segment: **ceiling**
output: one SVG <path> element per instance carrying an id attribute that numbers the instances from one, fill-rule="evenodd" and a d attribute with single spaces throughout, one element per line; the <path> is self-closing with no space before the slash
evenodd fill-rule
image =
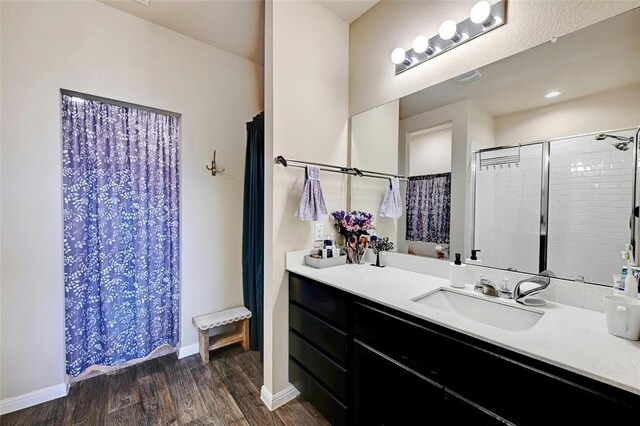
<path id="1" fill-rule="evenodd" d="M 464 85 L 458 83 L 453 79 L 407 96 L 400 100 L 400 118 L 409 117 L 462 100 L 470 100 L 494 117 L 553 104 L 602 92 L 640 82 L 640 12 L 639 8 L 560 38 L 554 43 L 549 42 L 479 69 L 482 76 L 480 80 Z M 561 91 L 562 95 L 549 99 L 543 96 L 551 90 Z"/>
<path id="2" fill-rule="evenodd" d="M 149 5 L 145 6 L 132 0 L 98 0 L 108 5 L 187 36 L 259 64 L 264 64 L 264 0 L 150 0 Z M 324 7 L 349 24 L 376 4 L 380 0 L 316 0 Z"/>
<path id="3" fill-rule="evenodd" d="M 321 5 L 333 13 L 345 22 L 350 24 L 379 2 L 381 0 L 316 0 Z"/>
<path id="4" fill-rule="evenodd" d="M 257 0 L 207 0 L 203 1 L 185 0 L 150 0 L 148 7 L 131 0 L 98 0 L 103 3 L 146 20 L 259 64 L 264 63 L 264 2 Z"/>

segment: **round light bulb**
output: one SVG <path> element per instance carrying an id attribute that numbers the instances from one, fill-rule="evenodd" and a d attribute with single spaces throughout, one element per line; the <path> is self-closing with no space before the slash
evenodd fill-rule
<path id="1" fill-rule="evenodd" d="M 429 40 L 425 35 L 421 35 L 417 37 L 416 37 L 413 42 L 413 48 L 414 52 L 419 53 L 424 53 L 429 47 Z"/>
<path id="2" fill-rule="evenodd" d="M 406 53 L 404 49 L 400 47 L 393 49 L 391 56 L 391 59 L 394 64 L 400 64 L 404 62 L 406 58 Z"/>
<path id="3" fill-rule="evenodd" d="M 456 35 L 457 31 L 457 25 L 455 21 L 451 20 L 445 20 L 441 25 L 439 29 L 439 36 L 444 40 L 450 40 Z"/>
<path id="4" fill-rule="evenodd" d="M 484 24 L 490 19 L 491 15 L 491 6 L 488 1 L 482 0 L 475 4 L 472 8 L 470 12 L 470 19 L 473 23 L 478 24 Z"/>

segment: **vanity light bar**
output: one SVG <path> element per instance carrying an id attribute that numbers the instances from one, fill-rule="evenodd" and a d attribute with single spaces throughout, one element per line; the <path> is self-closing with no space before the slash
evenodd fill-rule
<path id="1" fill-rule="evenodd" d="M 505 24 L 506 20 L 506 0 L 500 0 L 491 6 L 487 0 L 482 0 L 474 5 L 470 12 L 470 18 L 456 24 L 453 20 L 445 20 L 440 27 L 439 34 L 429 38 L 421 34 L 413 41 L 413 48 L 407 51 L 399 47 L 393 50 L 391 57 L 396 69 L 395 75 L 397 75 L 442 54 L 443 53 L 467 42 Z"/>

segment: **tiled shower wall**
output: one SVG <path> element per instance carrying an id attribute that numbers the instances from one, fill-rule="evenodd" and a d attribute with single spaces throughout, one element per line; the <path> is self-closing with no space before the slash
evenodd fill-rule
<path id="1" fill-rule="evenodd" d="M 633 149 L 619 151 L 612 146 L 613 138 L 597 142 L 593 135 L 550 141 L 549 215 L 547 267 L 560 277 L 571 279 L 583 279 L 588 282 L 612 285 L 612 274 L 619 274 L 623 263 L 620 252 L 630 240 L 630 214 L 632 205 Z M 504 268 L 513 268 L 525 272 L 538 273 L 542 158 L 542 144 L 521 147 L 521 159 L 519 167 L 478 169 L 476 176 L 476 204 L 475 247 L 482 250 L 483 265 Z M 613 134 L 629 137 L 635 135 L 635 130 Z M 501 150 L 492 155 L 511 154 L 506 150 Z"/>
<path id="2" fill-rule="evenodd" d="M 630 215 L 632 207 L 633 159 L 633 144 L 628 151 L 621 151 L 612 147 L 613 139 L 598 141 L 592 135 L 553 141 L 550 145 L 549 229 L 547 267 L 559 276 L 571 279 L 584 277 L 585 281 L 612 285 L 612 274 L 619 274 L 623 263 L 620 252 L 629 241 L 631 236 Z M 621 136 L 633 136 L 634 132 L 617 132 Z"/>

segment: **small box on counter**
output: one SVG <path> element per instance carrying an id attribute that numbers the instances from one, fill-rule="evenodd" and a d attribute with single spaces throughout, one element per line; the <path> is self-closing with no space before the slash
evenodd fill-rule
<path id="1" fill-rule="evenodd" d="M 347 256 L 343 255 L 334 257 L 324 258 L 320 258 L 319 255 L 305 255 L 305 264 L 314 268 L 320 269 L 329 267 L 342 265 L 346 263 Z"/>

